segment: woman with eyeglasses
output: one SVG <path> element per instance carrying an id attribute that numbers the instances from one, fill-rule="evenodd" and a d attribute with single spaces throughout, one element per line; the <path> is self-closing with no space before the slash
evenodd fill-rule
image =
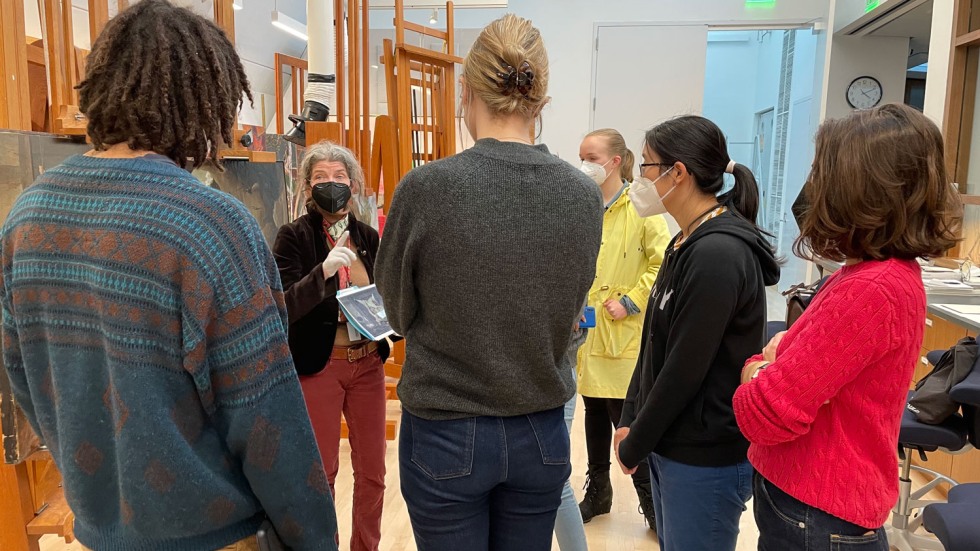
<path id="1" fill-rule="evenodd" d="M 628 192 L 636 165 L 633 154 L 627 147 L 622 135 L 614 129 L 601 129 L 589 133 L 580 144 L 581 170 L 599 186 L 604 202 L 603 239 L 596 265 L 596 277 L 589 292 L 588 304 L 596 310 L 596 325 L 579 351 L 577 364 L 578 386 L 585 408 L 585 433 L 588 462 L 586 494 L 579 505 L 583 521 L 588 522 L 596 516 L 609 513 L 612 505 L 612 485 L 610 481 L 610 457 L 613 432 L 619 423 L 625 397 L 639 352 L 644 312 L 670 236 L 663 216 L 640 217 L 632 206 Z M 632 478 L 638 496 L 641 511 L 651 530 L 655 528 L 648 467 L 645 460 Z"/>
<path id="2" fill-rule="evenodd" d="M 614 444 L 623 471 L 632 474 L 645 457 L 649 462 L 657 529 L 662 551 L 734 551 L 737 542 L 739 520 L 752 493 L 752 468 L 745 456 L 748 446 L 735 421 L 731 398 L 738 387 L 743 362 L 764 344 L 766 319 L 765 286 L 777 283 L 780 269 L 770 246 L 755 223 L 759 204 L 758 187 L 750 169 L 729 159 L 725 137 L 716 124 L 700 116 L 684 116 L 659 124 L 646 133 L 640 174 L 628 193 L 640 216 L 670 213 L 682 229 L 669 244 L 647 308 L 639 360 L 630 385 Z M 734 188 L 722 194 L 725 172 L 734 175 Z"/>

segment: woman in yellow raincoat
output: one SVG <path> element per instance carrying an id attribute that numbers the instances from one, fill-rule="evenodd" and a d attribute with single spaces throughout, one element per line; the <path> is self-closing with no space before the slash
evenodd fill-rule
<path id="1" fill-rule="evenodd" d="M 645 308 L 670 236 L 663 216 L 640 218 L 632 206 L 627 193 L 634 167 L 634 157 L 619 131 L 603 128 L 587 135 L 580 146 L 581 169 L 601 187 L 606 207 L 603 228 L 603 239 L 597 262 L 596 278 L 589 293 L 588 304 L 596 309 L 596 328 L 590 332 L 578 355 L 578 388 L 585 406 L 585 424 L 588 459 L 586 494 L 580 505 L 583 521 L 588 522 L 595 516 L 611 512 L 612 490 L 609 477 L 612 437 L 623 409 L 623 404 L 638 356 Z M 633 476 L 641 510 L 651 529 L 655 528 L 648 467 L 643 462 Z"/>

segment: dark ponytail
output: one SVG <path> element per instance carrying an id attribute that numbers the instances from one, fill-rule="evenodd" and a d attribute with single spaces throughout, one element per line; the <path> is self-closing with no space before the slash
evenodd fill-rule
<path id="1" fill-rule="evenodd" d="M 683 163 L 702 193 L 717 196 L 719 204 L 724 204 L 737 216 L 755 225 L 759 208 L 759 194 L 757 182 L 749 168 L 736 162 L 732 171 L 735 181 L 734 188 L 718 197 L 724 185 L 724 175 L 730 162 L 725 136 L 717 125 L 704 117 L 689 115 L 675 118 L 664 122 L 648 130 L 645 137 L 646 146 L 658 155 L 664 163 Z"/>
<path id="2" fill-rule="evenodd" d="M 733 173 L 735 183 L 732 189 L 719 197 L 719 201 L 735 211 L 747 220 L 754 223 L 757 219 L 760 201 L 757 181 L 749 168 L 741 164 L 735 163 Z"/>

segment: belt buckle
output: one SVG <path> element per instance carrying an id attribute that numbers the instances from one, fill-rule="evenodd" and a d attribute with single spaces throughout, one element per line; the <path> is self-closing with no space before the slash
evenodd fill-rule
<path id="1" fill-rule="evenodd" d="M 347 359 L 349 363 L 352 363 L 356 361 L 353 355 L 354 348 L 352 347 L 348 347 L 347 350 Z"/>

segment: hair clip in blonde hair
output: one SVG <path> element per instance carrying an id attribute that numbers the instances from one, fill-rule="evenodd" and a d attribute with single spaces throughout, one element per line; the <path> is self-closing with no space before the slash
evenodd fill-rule
<path id="1" fill-rule="evenodd" d="M 534 73 L 527 61 L 524 61 L 518 70 L 509 65 L 504 68 L 506 72 L 497 72 L 497 76 L 501 79 L 499 83 L 501 90 L 505 95 L 511 95 L 516 91 L 526 98 L 528 97 L 534 80 Z"/>

